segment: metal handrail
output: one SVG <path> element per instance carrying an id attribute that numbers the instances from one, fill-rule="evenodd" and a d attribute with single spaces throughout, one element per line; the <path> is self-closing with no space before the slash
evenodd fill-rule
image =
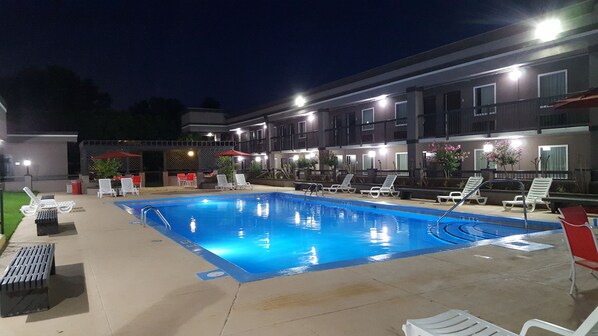
<path id="1" fill-rule="evenodd" d="M 305 189 L 304 194 L 305 197 L 307 194 L 307 192 L 310 192 L 310 196 L 312 196 L 315 191 L 316 196 L 318 195 L 318 191 L 320 191 L 323 197 L 323 184 L 319 183 L 309 183 L 309 185 L 307 189 Z"/>
<path id="2" fill-rule="evenodd" d="M 482 183 L 471 191 L 466 195 L 457 203 L 456 203 L 448 210 L 438 219 L 436 224 L 437 228 L 437 232 L 439 229 L 439 225 L 441 220 L 453 210 L 458 206 L 464 203 L 464 201 L 486 184 L 491 183 L 499 183 L 508 182 L 510 183 L 515 182 L 519 183 L 522 197 L 524 216 L 524 226 L 526 231 L 528 230 L 527 217 L 527 207 L 525 199 L 525 188 L 524 183 L 518 180 L 506 179 L 502 180 L 498 179 L 496 180 L 492 180 L 486 181 Z"/>
<path id="3" fill-rule="evenodd" d="M 141 209 L 141 222 L 144 227 L 147 225 L 147 213 L 151 210 L 153 210 L 163 223 L 167 229 L 172 230 L 172 228 L 169 222 L 168 221 L 161 213 L 158 209 L 150 205 L 147 205 Z"/>

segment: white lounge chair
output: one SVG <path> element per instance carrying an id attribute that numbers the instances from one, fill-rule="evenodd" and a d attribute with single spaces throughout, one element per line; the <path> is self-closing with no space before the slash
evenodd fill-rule
<path id="1" fill-rule="evenodd" d="M 235 174 L 235 177 L 236 189 L 253 189 L 253 187 L 250 183 L 246 181 L 244 174 Z"/>
<path id="2" fill-rule="evenodd" d="M 475 335 L 512 336 L 524 336 L 532 328 L 537 328 L 545 330 L 555 334 L 566 336 L 579 336 L 594 335 L 594 333 L 590 334 L 598 323 L 598 306 L 575 331 L 547 322 L 537 319 L 528 320 L 523 326 L 521 332 L 517 334 L 497 326 L 491 323 L 476 317 L 462 310 L 451 310 L 432 317 L 421 319 L 407 320 L 402 328 L 406 336 Z"/>
<path id="3" fill-rule="evenodd" d="M 322 188 L 322 190 L 327 191 L 333 193 L 335 193 L 340 190 L 340 191 L 345 192 L 351 192 L 351 193 L 355 192 L 356 188 L 352 187 L 351 188 L 351 183 L 350 183 L 354 175 L 355 174 L 347 174 L 341 184 L 334 184 L 331 186 Z"/>
<path id="4" fill-rule="evenodd" d="M 383 186 L 377 186 L 373 187 L 369 190 L 360 190 L 362 196 L 368 195 L 374 198 L 378 198 L 380 195 L 389 196 L 398 196 L 399 192 L 394 190 L 394 183 L 398 175 L 388 175 L 382 185 Z"/>
<path id="5" fill-rule="evenodd" d="M 217 184 L 215 188 L 215 189 L 223 191 L 224 190 L 230 190 L 234 189 L 234 188 L 233 184 L 228 182 L 226 175 L 222 174 L 218 174 L 217 177 Z"/>
<path id="6" fill-rule="evenodd" d="M 537 204 L 545 204 L 548 208 L 548 202 L 543 201 L 542 198 L 549 196 L 549 191 L 552 182 L 552 178 L 534 178 L 527 194 L 524 198 L 526 205 L 529 209 L 528 211 L 533 212 Z M 516 206 L 523 206 L 523 200 L 521 195 L 516 195 L 513 201 L 502 201 L 503 206 L 505 210 L 509 210 Z M 506 207 L 510 205 L 510 209 Z"/>
<path id="7" fill-rule="evenodd" d="M 127 193 L 139 195 L 139 190 L 134 186 L 132 178 L 121 178 L 121 188 L 122 196 L 126 196 Z"/>
<path id="8" fill-rule="evenodd" d="M 471 195 L 466 199 L 471 201 L 475 200 L 479 204 L 485 205 L 487 201 L 487 197 L 482 197 L 478 188 L 478 186 L 482 184 L 483 180 L 483 177 L 472 176 L 468 180 L 462 191 L 458 191 L 452 192 L 447 196 L 437 196 L 438 202 L 442 203 L 443 199 L 445 202 L 451 201 L 454 203 L 461 202 L 465 196 L 474 190 L 477 191 Z"/>
<path id="9" fill-rule="evenodd" d="M 104 195 L 110 195 L 114 197 L 118 196 L 117 195 L 116 190 L 112 188 L 110 179 L 99 179 L 98 181 L 99 185 L 99 189 L 97 193 L 97 195 L 100 199 Z"/>
<path id="10" fill-rule="evenodd" d="M 52 209 L 56 208 L 58 212 L 63 213 L 67 213 L 71 211 L 75 204 L 75 201 L 68 201 L 58 202 L 54 199 L 41 199 L 36 196 L 28 187 L 24 187 L 23 190 L 30 198 L 30 203 L 27 205 L 23 205 L 20 209 L 21 213 L 25 216 L 30 216 L 35 214 L 38 210 L 45 209 Z"/>

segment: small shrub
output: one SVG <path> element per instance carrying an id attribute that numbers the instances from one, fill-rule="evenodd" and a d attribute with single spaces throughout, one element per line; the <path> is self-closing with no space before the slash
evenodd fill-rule
<path id="1" fill-rule="evenodd" d="M 94 159 L 92 165 L 92 170 L 96 177 L 97 178 L 111 178 L 114 176 L 118 175 L 118 171 L 121 166 L 121 164 L 118 160 L 114 159 Z"/>

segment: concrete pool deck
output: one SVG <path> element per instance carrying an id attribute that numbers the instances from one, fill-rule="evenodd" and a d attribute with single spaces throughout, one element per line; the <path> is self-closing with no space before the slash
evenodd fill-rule
<path id="1" fill-rule="evenodd" d="M 578 293 L 569 296 L 569 256 L 561 233 L 545 235 L 528 240 L 554 245 L 554 248 L 532 252 L 523 252 L 490 245 L 376 263 L 275 278 L 240 284 L 229 276 L 206 281 L 199 279 L 195 274 L 217 268 L 151 228 L 132 223 L 137 219 L 113 205 L 113 201 L 181 196 L 190 194 L 173 189 L 142 190 L 141 196 L 119 198 L 56 194 L 58 200 L 75 199 L 77 206 L 73 213 L 59 215 L 61 233 L 37 238 L 34 218 L 28 217 L 23 220 L 0 258 L 0 267 L 3 271 L 19 247 L 35 243 L 56 242 L 56 275 L 50 281 L 50 310 L 0 319 L 0 335 L 224 335 L 239 336 L 262 335 L 403 335 L 401 328 L 406 319 L 426 317 L 454 308 L 462 309 L 517 333 L 527 319 L 540 318 L 574 330 L 598 304 L 598 281 L 588 271 L 578 268 Z M 402 200 L 385 197 L 374 200 L 355 195 L 329 194 L 335 198 L 357 199 L 444 209 L 450 207 L 423 200 Z M 504 212 L 500 206 L 463 205 L 458 211 L 522 218 L 522 211 Z M 557 216 L 541 207 L 528 217 L 532 220 L 557 221 Z M 256 187 L 254 191 L 286 191 L 296 193 L 289 188 Z M 194 190 L 199 193 L 215 194 L 211 191 Z"/>

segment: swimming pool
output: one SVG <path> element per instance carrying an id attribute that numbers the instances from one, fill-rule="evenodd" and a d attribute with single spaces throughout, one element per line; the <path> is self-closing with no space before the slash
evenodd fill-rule
<path id="1" fill-rule="evenodd" d="M 490 239 L 554 229 L 558 228 L 558 223 L 529 222 L 528 230 L 524 229 L 522 221 L 486 216 L 476 216 L 457 212 L 445 218 L 438 227 L 436 221 L 443 211 L 319 197 L 309 197 L 280 193 L 261 193 L 219 196 L 209 196 L 117 202 L 117 205 L 139 217 L 141 208 L 150 205 L 158 209 L 172 226 L 172 230 L 166 230 L 153 211 L 148 213 L 148 218 L 155 228 L 197 254 L 205 258 L 241 282 L 250 281 L 281 275 L 346 266 L 459 248 L 485 243 Z"/>

